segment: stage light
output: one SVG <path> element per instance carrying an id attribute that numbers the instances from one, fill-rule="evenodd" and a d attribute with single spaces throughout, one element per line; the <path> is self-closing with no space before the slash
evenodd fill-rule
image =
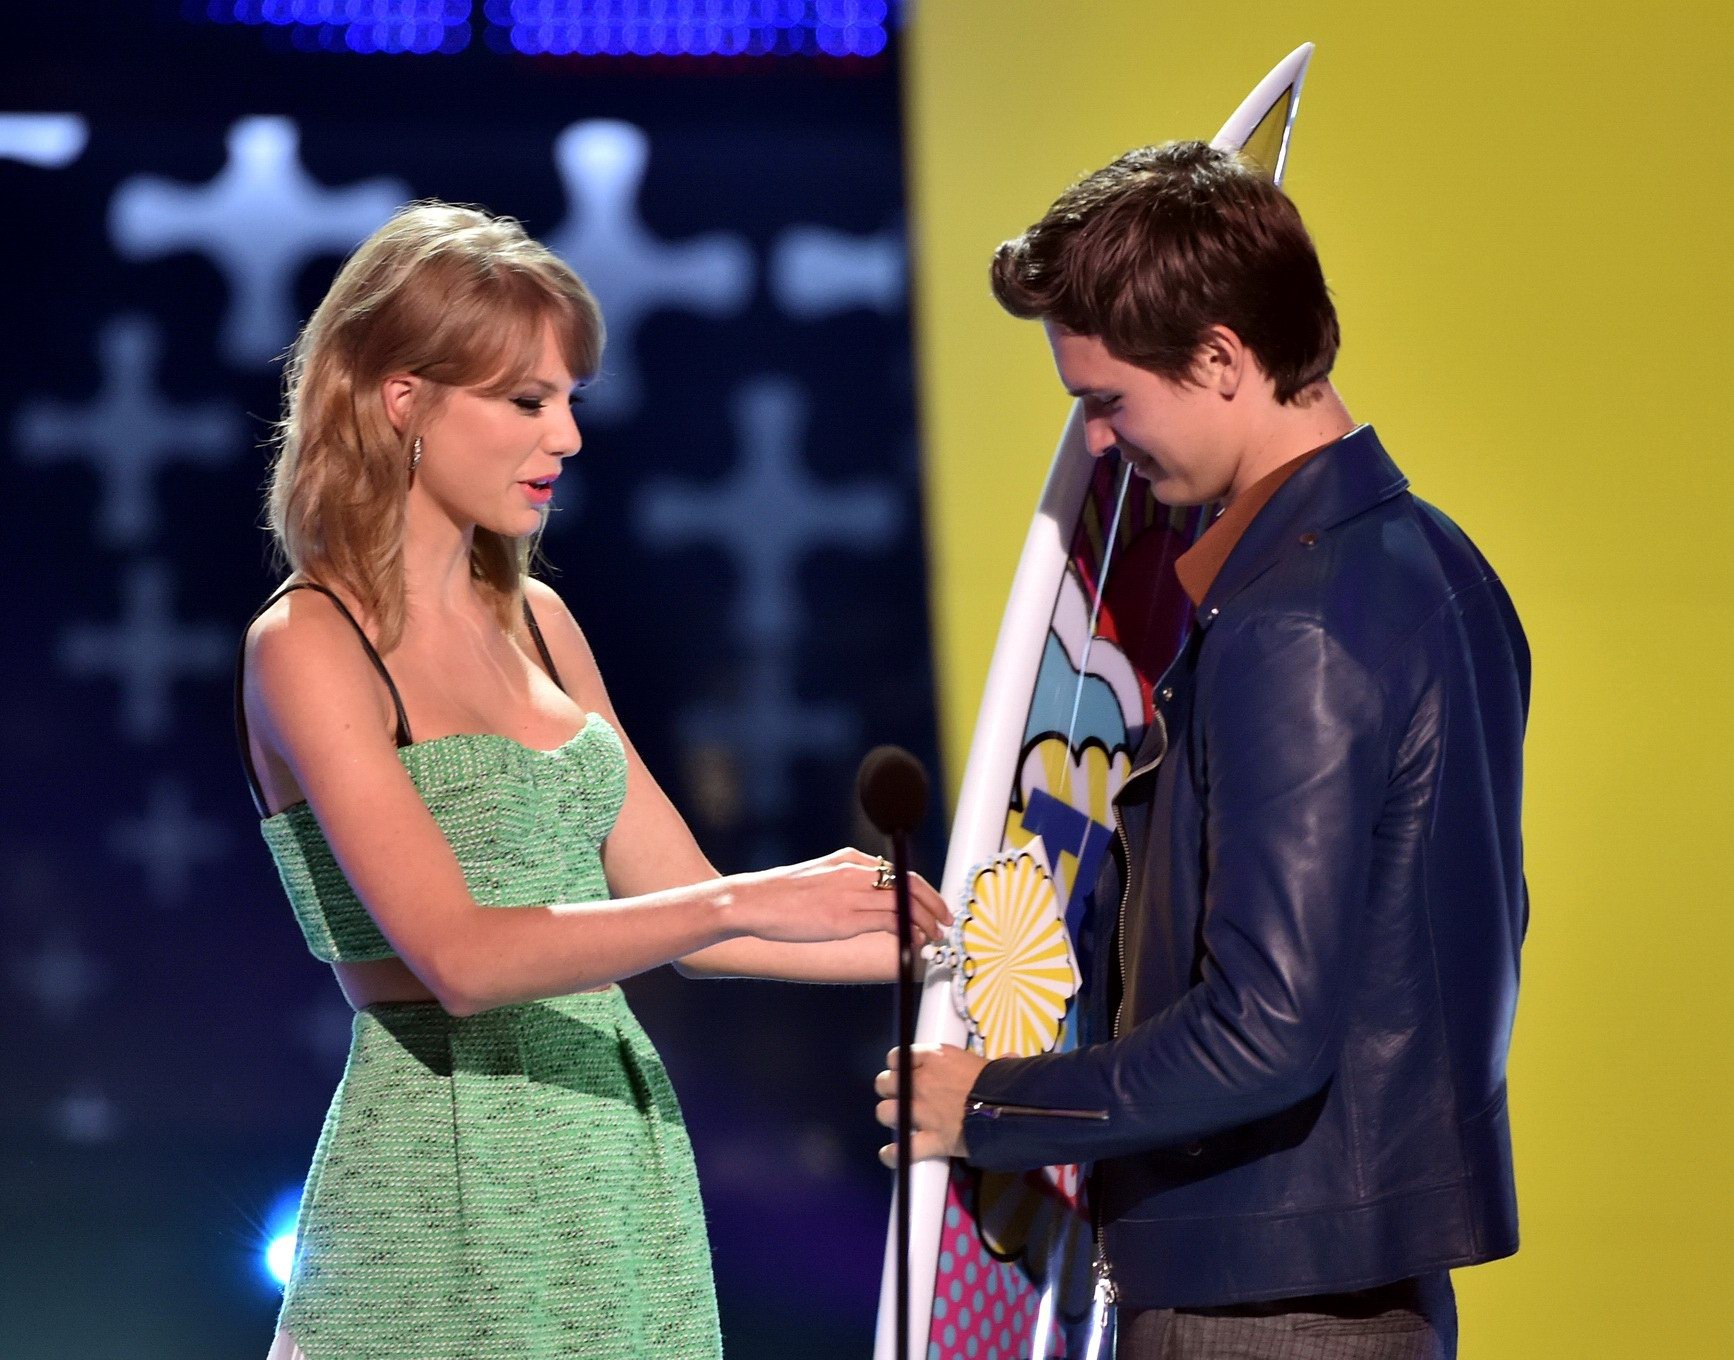
<path id="1" fill-rule="evenodd" d="M 491 26 L 489 46 L 502 51 L 506 46 L 529 55 L 685 56 L 736 55 L 873 57 L 885 49 L 890 31 L 902 25 L 904 3 L 885 0 L 485 0 L 480 10 Z"/>
<path id="2" fill-rule="evenodd" d="M 426 54 L 436 52 L 452 53 L 466 48 L 471 36 L 472 0 L 208 0 L 203 15 L 214 22 L 272 26 L 288 29 L 292 45 L 301 50 L 346 50 L 359 53 Z"/>
<path id="3" fill-rule="evenodd" d="M 70 164 L 82 154 L 88 142 L 88 126 L 84 117 L 69 114 L 9 113 L 0 115 L 0 159 L 15 159 L 35 166 L 59 168 Z"/>
<path id="4" fill-rule="evenodd" d="M 289 1278 L 297 1235 L 291 1230 L 272 1239 L 267 1245 L 264 1258 L 267 1272 L 280 1287 L 286 1285 Z"/>
<path id="5" fill-rule="evenodd" d="M 471 40 L 473 23 L 485 22 L 486 45 L 493 51 L 555 56 L 676 57 L 794 56 L 840 58 L 877 56 L 904 21 L 905 0 L 182 0 L 187 17 L 212 22 L 286 28 L 295 49 L 426 55 L 461 51 Z"/>
<path id="6" fill-rule="evenodd" d="M 261 1236 L 261 1268 L 279 1289 L 289 1281 L 296 1245 L 296 1228 L 303 1188 L 295 1187 L 279 1196 L 264 1217 L 264 1230 Z"/>

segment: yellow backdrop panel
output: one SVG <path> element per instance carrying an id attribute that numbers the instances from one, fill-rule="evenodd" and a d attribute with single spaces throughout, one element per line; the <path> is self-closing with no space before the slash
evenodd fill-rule
<path id="1" fill-rule="evenodd" d="M 949 782 L 955 791 L 1010 575 L 1066 408 L 1037 327 L 1000 314 L 985 287 L 992 248 L 1036 218 L 1065 183 L 1136 143 L 1212 133 L 1256 79 L 1301 40 L 1318 44 L 1295 136 L 1288 186 L 1315 233 L 1345 325 L 1337 380 L 1356 417 L 1373 421 L 1420 494 L 1446 508 L 1476 538 L 1509 583 L 1537 654 L 1526 817 L 1534 910 L 1511 1080 L 1525 1248 L 1513 1261 L 1459 1274 L 1466 1357 L 1734 1355 L 1729 1288 L 1733 1137 L 1727 1031 L 1734 907 L 1728 872 L 1734 760 L 1729 664 L 1734 652 L 1734 453 L 1728 433 L 1731 184 L 1727 6 L 1696 1 L 1655 10 L 1477 0 L 1425 7 L 1305 0 L 1214 9 L 1119 0 L 929 0 L 918 7 L 908 42 L 912 193 L 934 611 Z"/>

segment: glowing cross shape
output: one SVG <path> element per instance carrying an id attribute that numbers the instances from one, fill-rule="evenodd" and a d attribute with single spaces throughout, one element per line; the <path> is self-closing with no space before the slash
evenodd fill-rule
<path id="1" fill-rule="evenodd" d="M 103 479 L 97 526 L 98 540 L 110 547 L 135 547 L 155 534 L 159 521 L 151 487 L 157 469 L 178 461 L 217 466 L 244 452 L 241 412 L 221 403 L 175 406 L 159 395 L 154 380 L 162 340 L 155 323 L 143 317 L 120 317 L 105 324 L 97 341 L 103 380 L 92 404 L 81 408 L 43 399 L 26 405 L 15 418 L 15 442 L 23 460 L 39 463 L 76 459 L 88 462 Z"/>
<path id="2" fill-rule="evenodd" d="M 874 310 L 888 315 L 898 313 L 906 304 L 905 254 L 900 234 L 893 230 L 862 238 L 814 226 L 795 226 L 780 235 L 771 260 L 770 275 L 772 294 L 783 311 L 800 319 L 815 319 L 854 309 Z"/>
<path id="3" fill-rule="evenodd" d="M 835 488 L 820 487 L 803 469 L 798 447 L 807 414 L 807 401 L 797 386 L 785 379 L 766 378 L 747 383 L 735 396 L 733 415 L 741 457 L 735 477 L 707 490 L 653 481 L 644 494 L 637 513 L 640 530 L 655 546 L 707 542 L 724 547 L 737 563 L 743 580 L 735 618 L 737 632 L 754 643 L 794 644 L 799 612 L 796 590 L 798 561 L 813 547 L 848 547 L 865 552 L 888 547 L 899 530 L 900 495 L 889 483 L 859 482 Z"/>
<path id="4" fill-rule="evenodd" d="M 68 1142 L 90 1145 L 109 1141 L 116 1136 L 119 1126 L 118 1108 L 98 1087 L 87 1082 L 74 1089 L 50 1108 L 49 1123 Z"/>
<path id="5" fill-rule="evenodd" d="M 635 202 L 650 160 L 647 134 L 631 123 L 595 119 L 567 127 L 556 140 L 553 156 L 569 202 L 567 219 L 544 239 L 584 277 L 600 303 L 610 339 L 601 381 L 590 394 L 584 415 L 605 420 L 629 418 L 640 406 L 643 384 L 635 341 L 641 323 L 651 312 L 674 309 L 718 317 L 740 312 L 749 302 L 754 283 L 754 263 L 748 242 L 737 234 L 713 233 L 678 244 L 657 242 L 643 226 Z"/>
<path id="6" fill-rule="evenodd" d="M 738 564 L 741 580 L 732 625 L 749 652 L 739 691 L 725 702 L 695 705 L 681 725 L 689 742 L 719 742 L 733 750 L 742 767 L 749 809 L 767 821 L 785 815 L 791 802 L 791 765 L 796 756 L 845 752 L 857 740 L 857 716 L 841 706 L 802 703 L 794 693 L 793 666 L 800 640 L 797 582 L 799 562 L 811 548 L 845 546 L 866 552 L 890 545 L 898 532 L 900 497 L 890 485 L 864 482 L 828 489 L 817 485 L 801 466 L 800 438 L 807 415 L 806 399 L 793 383 L 772 377 L 747 384 L 736 396 L 733 414 L 741 456 L 735 476 L 708 490 L 657 481 L 645 490 L 637 514 L 640 531 L 655 546 L 675 546 L 698 542 L 721 545 Z"/>
<path id="7" fill-rule="evenodd" d="M 858 748 L 860 723 L 856 714 L 837 704 L 803 702 L 794 692 L 792 658 L 782 647 L 761 648 L 746 665 L 739 685 L 724 702 L 697 702 L 682 715 L 678 725 L 683 743 L 690 747 L 710 744 L 726 747 L 740 767 L 739 780 L 748 812 L 762 822 L 772 822 L 788 814 L 792 803 L 791 765 L 798 756 L 837 756 Z M 780 856 L 777 846 L 762 843 L 754 853 L 770 861 Z"/>
<path id="8" fill-rule="evenodd" d="M 75 1017 L 106 984 L 107 970 L 87 953 L 69 936 L 57 935 L 46 939 L 35 955 L 16 957 L 11 969 L 15 985 L 32 998 L 52 1021 L 63 1023 Z"/>
<path id="9" fill-rule="evenodd" d="M 10 159 L 45 168 L 62 168 L 76 160 L 88 144 L 88 126 L 83 116 L 67 114 L 0 114 L 0 159 Z"/>
<path id="10" fill-rule="evenodd" d="M 295 331 L 292 290 L 298 273 L 307 261 L 321 254 L 345 253 L 381 224 L 410 196 L 408 187 L 396 179 L 375 178 L 340 189 L 326 189 L 310 177 L 299 162 L 299 133 L 294 121 L 280 117 L 249 117 L 235 122 L 227 136 L 228 162 L 218 176 L 202 187 L 192 187 L 147 175 L 133 176 L 118 186 L 110 206 L 109 229 L 116 248 L 131 259 L 152 258 L 187 250 L 205 253 L 225 277 L 231 301 L 220 332 L 224 356 L 237 367 L 268 364 L 289 342 Z"/>
<path id="11" fill-rule="evenodd" d="M 59 644 L 59 661 L 63 670 L 77 678 L 113 676 L 122 684 L 121 729 L 132 741 L 145 742 L 165 736 L 171 724 L 169 706 L 171 686 L 178 677 L 220 676 L 230 664 L 233 640 L 228 629 L 211 624 L 191 625 L 178 623 L 171 612 L 171 583 L 167 566 L 154 560 L 131 565 L 125 580 L 122 618 L 113 625 L 75 624 L 65 630 Z"/>
<path id="12" fill-rule="evenodd" d="M 192 881 L 192 871 L 198 864 L 220 860 L 226 852 L 228 837 L 220 823 L 193 814 L 186 789 L 179 780 L 159 780 L 153 787 L 143 815 L 113 824 L 108 835 L 108 845 L 113 854 L 141 862 L 146 883 L 154 899 L 164 906 L 184 901 Z"/>

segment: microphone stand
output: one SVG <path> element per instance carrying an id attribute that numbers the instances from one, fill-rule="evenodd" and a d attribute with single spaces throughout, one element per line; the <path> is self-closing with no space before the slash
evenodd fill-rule
<path id="1" fill-rule="evenodd" d="M 898 947 L 896 1075 L 895 1266 L 893 1273 L 895 1345 L 895 1360 L 909 1360 L 911 1207 L 910 1200 L 914 1084 L 912 1051 L 917 1020 L 917 969 L 910 885 L 910 834 L 920 822 L 927 806 L 929 779 L 919 760 L 901 747 L 886 745 L 867 753 L 857 778 L 857 794 L 863 810 L 874 826 L 891 840 L 891 885 L 894 891 Z"/>
<path id="2" fill-rule="evenodd" d="M 899 965 L 896 993 L 897 1019 L 897 1101 L 895 1197 L 896 1205 L 896 1343 L 895 1360 L 909 1360 L 910 1171 L 913 1123 L 913 1060 L 911 1051 L 915 1036 L 917 1003 L 912 913 L 909 879 L 909 837 L 902 829 L 892 834 L 892 860 L 895 884 Z"/>

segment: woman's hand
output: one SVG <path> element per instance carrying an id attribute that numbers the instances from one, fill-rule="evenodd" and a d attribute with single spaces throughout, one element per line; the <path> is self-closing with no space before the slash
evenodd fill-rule
<path id="1" fill-rule="evenodd" d="M 818 859 L 727 879 L 733 900 L 730 909 L 742 933 L 771 941 L 806 943 L 845 939 L 874 932 L 896 933 L 896 894 L 890 887 L 878 887 L 881 860 L 849 847 Z M 910 875 L 912 921 L 917 945 L 938 941 L 952 918 L 936 890 L 918 875 Z"/>

